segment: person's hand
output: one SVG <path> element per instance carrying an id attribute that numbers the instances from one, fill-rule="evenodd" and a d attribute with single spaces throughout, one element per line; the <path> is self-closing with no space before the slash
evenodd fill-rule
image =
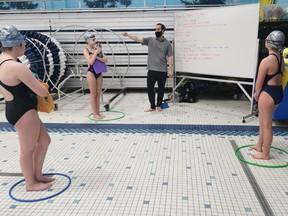
<path id="1" fill-rule="evenodd" d="M 96 55 L 98 55 L 101 51 L 102 53 L 102 48 L 97 48 L 95 52 L 93 53 Z"/>
<path id="2" fill-rule="evenodd" d="M 121 34 L 125 37 L 128 37 L 128 33 L 126 32 L 125 32 Z"/>
<path id="3" fill-rule="evenodd" d="M 46 87 L 47 90 L 49 90 L 49 86 L 48 83 L 42 82 L 42 84 L 45 88 Z"/>
<path id="4" fill-rule="evenodd" d="M 172 79 L 173 75 L 173 71 L 171 71 L 173 70 L 169 71 L 169 78 Z"/>
<path id="5" fill-rule="evenodd" d="M 253 96 L 256 102 L 258 102 L 260 94 L 259 92 L 255 92 Z"/>

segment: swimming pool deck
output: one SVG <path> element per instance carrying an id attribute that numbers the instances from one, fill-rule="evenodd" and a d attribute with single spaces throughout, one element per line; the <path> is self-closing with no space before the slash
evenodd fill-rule
<path id="1" fill-rule="evenodd" d="M 195 104 L 179 103 L 172 103 L 162 112 L 143 113 L 148 104 L 147 95 L 143 93 L 128 93 L 114 100 L 110 110 L 118 112 L 105 112 L 109 121 L 99 122 L 92 121 L 88 117 L 91 112 L 89 102 L 89 95 L 76 95 L 71 99 L 65 99 L 59 103 L 59 110 L 48 114 L 41 113 L 41 118 L 46 124 L 52 139 L 44 166 L 44 172 L 65 174 L 71 178 L 71 186 L 60 195 L 38 202 L 19 202 L 9 198 L 9 189 L 22 178 L 19 163 L 19 145 L 16 132 L 6 121 L 4 114 L 4 104 L 0 104 L 1 115 L 0 120 L 0 215 L 68 215 L 180 215 L 288 215 L 288 167 L 276 168 L 280 166 L 288 166 L 288 134 L 287 125 L 275 124 L 273 146 L 277 148 L 271 150 L 272 159 L 268 161 L 257 161 L 251 158 L 253 151 L 248 148 L 243 148 L 238 151 L 238 156 L 249 162 L 275 168 L 261 167 L 241 162 L 235 155 L 234 151 L 239 147 L 256 143 L 258 132 L 258 117 L 253 117 L 247 120 L 246 124 L 242 124 L 242 117 L 249 114 L 250 102 L 244 99 L 236 101 L 228 99 L 201 99 Z M 50 190 L 42 192 L 25 192 L 25 183 L 21 183 L 12 190 L 12 196 L 22 200 L 30 200 L 41 199 L 58 193 L 66 187 L 69 182 L 65 176 L 55 174 L 56 180 Z M 106 94 L 103 100 L 108 100 L 111 95 Z M 120 118 L 113 121 L 109 119 Z"/>

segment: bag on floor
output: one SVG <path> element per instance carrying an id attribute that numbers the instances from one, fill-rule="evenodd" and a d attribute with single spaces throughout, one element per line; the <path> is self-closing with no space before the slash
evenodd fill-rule
<path id="1" fill-rule="evenodd" d="M 197 102 L 197 90 L 195 86 L 194 82 L 190 81 L 187 81 L 183 86 L 179 87 L 176 91 L 178 92 L 179 96 L 179 102 L 184 102 L 193 103 Z"/>

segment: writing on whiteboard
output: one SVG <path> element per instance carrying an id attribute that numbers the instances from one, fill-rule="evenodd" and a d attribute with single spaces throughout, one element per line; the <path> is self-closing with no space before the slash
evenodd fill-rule
<path id="1" fill-rule="evenodd" d="M 256 67 L 257 42 L 259 14 L 259 4 L 251 4 L 238 6 L 188 11 L 175 13 L 175 26 L 174 30 L 175 38 L 174 42 L 175 58 L 175 67 L 176 71 L 182 72 L 222 76 L 245 78 L 253 78 Z"/>

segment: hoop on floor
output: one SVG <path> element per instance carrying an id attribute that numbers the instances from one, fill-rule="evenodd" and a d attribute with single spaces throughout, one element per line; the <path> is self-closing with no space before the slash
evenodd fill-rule
<path id="1" fill-rule="evenodd" d="M 115 118 L 109 119 L 97 119 L 93 118 L 93 113 L 92 113 L 87 117 L 91 120 L 97 122 L 104 122 L 117 120 L 121 119 L 125 117 L 125 113 L 120 111 L 110 110 L 108 111 L 102 111 L 99 113 L 103 113 L 107 112 L 105 113 L 109 112 L 121 114 L 120 116 Z"/>
<path id="2" fill-rule="evenodd" d="M 25 181 L 25 179 L 23 179 L 19 181 L 12 185 L 12 186 L 9 190 L 9 194 L 10 198 L 16 201 L 21 202 L 37 202 L 46 200 L 50 199 L 59 195 L 65 191 L 70 187 L 72 179 L 71 181 L 71 179 L 68 175 L 60 173 L 47 173 L 42 175 L 46 176 L 55 175 L 62 176 L 68 179 L 68 183 L 65 188 L 58 192 L 52 195 L 45 197 L 37 199 L 19 199 L 13 196 L 12 193 L 13 189 L 21 183 Z"/>
<path id="3" fill-rule="evenodd" d="M 247 164 L 248 164 L 261 167 L 268 168 L 281 168 L 288 167 L 288 162 L 285 163 L 287 164 L 279 165 L 267 165 L 255 163 L 248 161 L 238 155 L 237 153 L 240 149 L 249 147 L 254 146 L 256 145 L 243 145 L 245 146 L 241 146 L 237 148 L 234 152 L 237 158 L 241 161 Z M 271 147 L 271 148 L 282 152 L 288 155 L 288 152 L 282 149 L 272 146 Z"/>

